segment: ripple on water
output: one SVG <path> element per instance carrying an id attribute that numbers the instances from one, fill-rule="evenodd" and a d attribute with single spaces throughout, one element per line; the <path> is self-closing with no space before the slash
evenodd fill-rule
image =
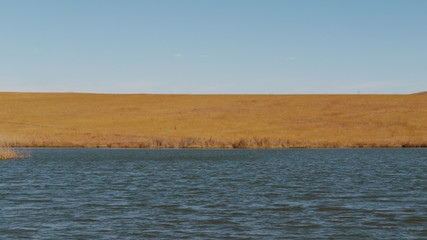
<path id="1" fill-rule="evenodd" d="M 131 150 L 97 149 L 33 149 L 31 159 L 0 161 L 0 239 L 151 239 L 155 238 L 164 239 L 427 239 L 427 177 L 427 149 L 347 149 L 247 150 Z"/>

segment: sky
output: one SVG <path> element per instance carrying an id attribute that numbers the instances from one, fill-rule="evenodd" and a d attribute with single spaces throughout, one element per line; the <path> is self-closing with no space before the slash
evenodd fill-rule
<path id="1" fill-rule="evenodd" d="M 402 94 L 427 91 L 427 1 L 421 0 L 175 0 L 0 0 L 0 92 L 65 92 L 195 94 Z"/>

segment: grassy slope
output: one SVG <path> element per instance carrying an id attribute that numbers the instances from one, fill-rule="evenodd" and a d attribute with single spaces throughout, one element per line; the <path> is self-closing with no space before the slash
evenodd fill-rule
<path id="1" fill-rule="evenodd" d="M 385 146 L 400 146 L 405 145 L 422 146 L 427 144 L 427 95 L 421 95 L 131 95 L 52 93 L 0 93 L 0 130 L 2 141 L 11 146 L 38 146 L 135 147 L 231 147 L 234 143 L 235 147 L 332 147 Z"/>

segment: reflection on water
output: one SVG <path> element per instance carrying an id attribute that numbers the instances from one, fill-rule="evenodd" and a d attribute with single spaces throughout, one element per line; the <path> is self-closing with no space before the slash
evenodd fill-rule
<path id="1" fill-rule="evenodd" d="M 0 161 L 0 239 L 148 239 L 152 238 L 167 239 L 377 239 L 427 239 L 427 149 L 327 149 L 311 150 L 307 149 L 289 150 L 125 150 L 103 149 L 32 149 L 32 159 Z"/>

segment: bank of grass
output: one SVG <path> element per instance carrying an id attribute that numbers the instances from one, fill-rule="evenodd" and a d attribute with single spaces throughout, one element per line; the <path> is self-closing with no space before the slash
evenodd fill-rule
<path id="1" fill-rule="evenodd" d="M 85 94 L 63 93 L 0 93 L 0 132 L 4 133 L 0 141 L 12 147 L 102 147 L 125 148 L 308 148 L 387 147 L 427 147 L 427 95 L 160 95 L 128 94 Z"/>
<path id="2" fill-rule="evenodd" d="M 154 149 L 165 148 L 195 148 L 218 149 L 226 149 L 239 148 L 248 149 L 252 148 L 256 149 L 279 148 L 408 148 L 427 147 L 427 143 L 424 141 L 398 140 L 369 142 L 369 141 L 360 142 L 344 141 L 338 142 L 316 141 L 311 142 L 307 141 L 296 141 L 280 139 L 258 138 L 244 138 L 236 140 L 221 140 L 197 138 L 190 138 L 174 139 L 147 137 L 139 138 L 131 137 L 130 139 L 122 138 L 113 140 L 103 139 L 98 139 L 94 141 L 73 141 L 50 139 L 33 139 L 29 141 L 15 141 L 9 145 L 16 147 L 35 147 L 44 148 L 48 147 L 61 148 L 150 148 Z"/>

